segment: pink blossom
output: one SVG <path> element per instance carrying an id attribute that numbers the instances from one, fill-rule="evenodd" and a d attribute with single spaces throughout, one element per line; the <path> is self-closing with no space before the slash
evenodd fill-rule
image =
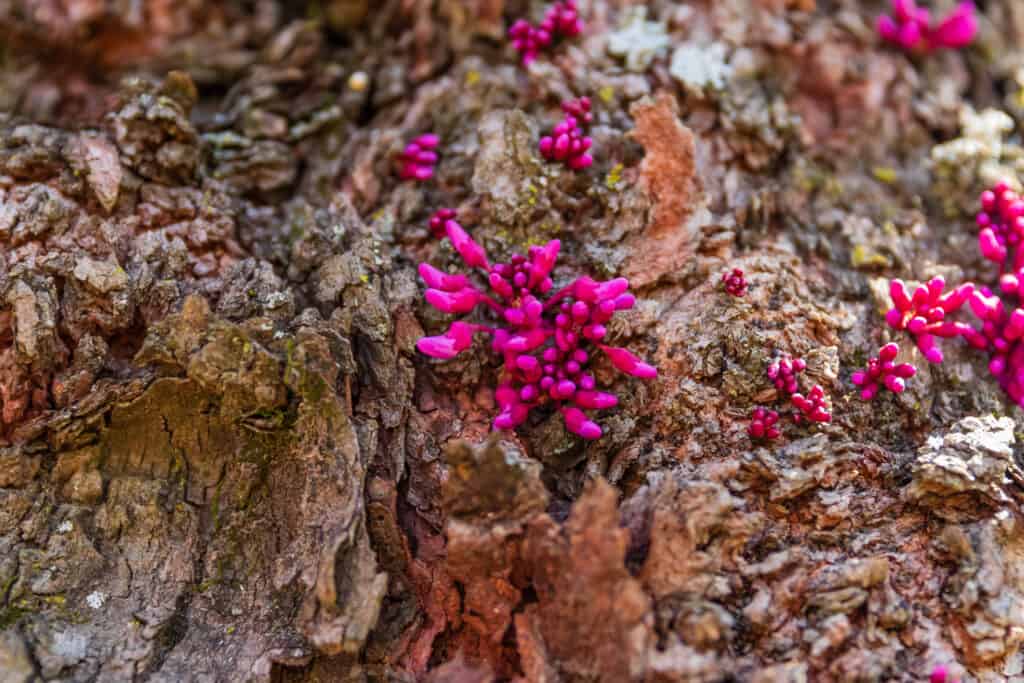
<path id="1" fill-rule="evenodd" d="M 592 146 L 592 139 L 584 134 L 582 123 L 590 123 L 592 116 L 590 112 L 591 104 L 589 98 L 582 97 L 577 100 L 571 100 L 563 103 L 562 107 L 566 114 L 562 121 L 555 127 L 550 135 L 542 137 L 539 143 L 539 150 L 544 159 L 561 162 L 575 170 L 580 170 L 591 166 L 594 160 L 589 152 Z"/>
<path id="2" fill-rule="evenodd" d="M 743 270 L 739 268 L 734 268 L 730 271 L 723 274 L 721 280 L 726 292 L 732 296 L 737 297 L 743 297 L 747 292 L 748 284 Z"/>
<path id="3" fill-rule="evenodd" d="M 929 362 L 941 363 L 944 356 L 935 343 L 935 337 L 951 338 L 959 336 L 971 329 L 967 324 L 946 320 L 947 316 L 956 311 L 967 301 L 974 289 L 971 283 L 963 284 L 944 294 L 945 280 L 936 276 L 925 285 L 919 285 L 911 295 L 902 279 L 891 280 L 889 291 L 894 307 L 886 313 L 886 322 L 894 329 L 907 331 L 914 336 L 919 348 Z"/>
<path id="4" fill-rule="evenodd" d="M 573 38 L 583 31 L 583 23 L 578 14 L 578 9 L 575 0 L 561 0 L 550 7 L 541 22 L 536 26 L 521 18 L 515 21 L 507 33 L 513 45 L 520 54 L 522 63 L 525 67 L 535 60 L 541 50 L 550 46 L 556 38 Z"/>
<path id="5" fill-rule="evenodd" d="M 877 356 L 870 359 L 865 370 L 854 372 L 850 378 L 855 385 L 862 387 L 861 398 L 866 401 L 871 400 L 882 386 L 895 393 L 902 393 L 905 389 L 905 380 L 913 377 L 916 373 L 916 368 L 908 363 L 895 364 L 895 359 L 900 351 L 896 343 L 888 343 L 880 349 Z"/>
<path id="6" fill-rule="evenodd" d="M 763 407 L 756 407 L 751 415 L 751 421 L 746 432 L 753 438 L 763 438 L 769 440 L 773 440 L 779 437 L 781 433 L 776 426 L 779 417 L 777 412 Z"/>
<path id="7" fill-rule="evenodd" d="M 962 2 L 951 14 L 934 25 L 928 10 L 918 8 L 913 0 L 893 0 L 893 15 L 880 15 L 877 21 L 877 31 L 883 40 L 895 44 L 908 51 L 919 52 L 930 52 L 945 48 L 954 49 L 967 46 L 973 41 L 977 33 L 977 21 L 974 14 L 974 5 L 970 2 Z"/>
<path id="8" fill-rule="evenodd" d="M 560 250 L 558 239 L 530 249 L 527 256 L 516 254 L 506 263 L 490 263 L 485 250 L 452 218 L 442 218 L 446 234 L 468 267 L 478 269 L 491 294 L 486 294 L 465 274 L 449 274 L 424 263 L 418 269 L 428 288 L 425 293 L 427 302 L 446 313 L 468 313 L 484 304 L 490 324 L 453 323 L 446 334 L 422 338 L 416 345 L 423 354 L 447 360 L 472 346 L 473 335 L 480 333 L 492 335 L 492 349 L 503 357 L 502 381 L 494 393 L 500 410 L 494 421 L 494 429 L 512 429 L 523 423 L 534 408 L 550 405 L 561 412 L 567 429 L 585 439 L 599 439 L 603 430 L 584 412 L 614 408 L 618 402 L 617 396 L 596 390 L 596 379 L 589 369 L 595 351 L 601 351 L 621 372 L 645 379 L 657 377 L 657 370 L 625 349 L 602 344 L 607 332 L 606 326 L 616 311 L 630 309 L 635 302 L 626 279 L 616 278 L 603 283 L 584 276 L 553 293 L 552 273 Z"/>
<path id="9" fill-rule="evenodd" d="M 439 136 L 432 134 L 422 134 L 409 143 L 398 157 L 400 164 L 400 178 L 408 180 L 426 181 L 433 176 L 434 168 L 438 160 L 436 149 L 440 142 Z"/>

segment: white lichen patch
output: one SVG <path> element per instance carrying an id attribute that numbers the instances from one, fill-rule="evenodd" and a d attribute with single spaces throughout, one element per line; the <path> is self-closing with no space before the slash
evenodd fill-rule
<path id="1" fill-rule="evenodd" d="M 64 520 L 56 529 L 57 533 L 63 534 L 71 532 L 73 529 L 73 523 L 69 520 Z"/>
<path id="2" fill-rule="evenodd" d="M 973 173 L 984 184 L 991 185 L 1005 178 L 1014 184 L 1020 154 L 1015 153 L 1020 149 L 1007 143 L 1006 138 L 1014 129 L 1013 119 L 1002 111 L 990 108 L 978 113 L 970 105 L 964 105 L 960 112 L 961 136 L 950 141 L 936 146 L 931 151 L 931 158 L 939 175 L 960 175 L 966 169 Z"/>
<path id="3" fill-rule="evenodd" d="M 612 55 L 623 58 L 627 69 L 631 71 L 642 72 L 646 70 L 654 59 L 665 51 L 669 44 L 669 37 L 664 23 L 656 21 L 647 21 L 647 7 L 634 7 L 627 12 L 619 29 L 609 35 L 608 50 Z"/>
<path id="4" fill-rule="evenodd" d="M 708 90 L 719 90 L 724 89 L 732 73 L 732 68 L 726 61 L 726 46 L 720 43 L 714 43 L 708 46 L 681 45 L 673 52 L 669 68 L 670 74 L 692 94 L 703 95 Z"/>
<path id="5" fill-rule="evenodd" d="M 86 605 L 95 610 L 99 610 L 103 607 L 107 599 L 107 595 L 101 591 L 94 591 L 85 597 Z"/>

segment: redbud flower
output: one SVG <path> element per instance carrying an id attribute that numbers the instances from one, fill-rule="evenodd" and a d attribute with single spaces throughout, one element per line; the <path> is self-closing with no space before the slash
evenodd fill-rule
<path id="1" fill-rule="evenodd" d="M 735 297 L 743 297 L 747 292 L 748 284 L 743 270 L 739 268 L 735 268 L 723 274 L 721 280 L 727 293 Z"/>
<path id="2" fill-rule="evenodd" d="M 973 283 L 966 283 L 944 294 L 945 283 L 943 278 L 935 277 L 926 284 L 918 286 L 911 296 L 904 282 L 898 279 L 890 281 L 890 294 L 894 307 L 886 313 L 886 322 L 894 329 L 907 331 L 914 336 L 919 349 L 930 362 L 941 363 L 943 359 L 942 351 L 935 345 L 934 337 L 956 337 L 969 332 L 971 327 L 963 323 L 946 320 L 947 315 L 957 310 L 967 301 L 974 289 Z"/>
<path id="3" fill-rule="evenodd" d="M 583 22 L 579 17 L 575 0 L 563 0 L 551 6 L 538 26 L 534 26 L 524 19 L 519 19 L 513 23 L 507 33 L 513 45 L 520 54 L 523 66 L 527 66 L 536 58 L 540 50 L 551 45 L 554 39 L 561 37 L 570 38 L 579 35 L 583 29 Z"/>
<path id="4" fill-rule="evenodd" d="M 947 669 L 943 666 L 937 666 L 932 671 L 929 678 L 929 683 L 947 683 L 949 676 Z M 951 683 L 959 683 L 955 679 L 948 682 Z"/>
<path id="5" fill-rule="evenodd" d="M 793 358 L 787 355 L 783 355 L 768 366 L 767 375 L 778 390 L 789 394 L 793 394 L 799 391 L 796 376 L 806 368 L 806 362 L 801 358 Z"/>
<path id="6" fill-rule="evenodd" d="M 905 388 L 905 380 L 916 375 L 916 369 L 913 365 L 906 363 L 895 364 L 895 359 L 900 351 L 896 343 L 888 343 L 880 349 L 877 356 L 869 360 L 867 367 L 864 371 L 853 372 L 851 379 L 855 385 L 862 387 L 861 398 L 866 401 L 871 400 L 877 393 L 880 387 L 884 386 L 894 393 L 902 393 Z"/>
<path id="7" fill-rule="evenodd" d="M 400 174 L 401 179 L 423 181 L 429 179 L 433 176 L 434 168 L 438 160 L 438 155 L 436 151 L 440 141 L 439 136 L 432 134 L 425 134 L 419 136 L 409 143 L 398 157 L 398 161 L 401 163 Z"/>
<path id="8" fill-rule="evenodd" d="M 794 421 L 799 424 L 804 418 L 816 422 L 827 423 L 831 421 L 831 415 L 828 409 L 826 395 L 820 385 L 814 385 L 806 397 L 799 393 L 792 394 L 790 398 L 792 404 L 799 412 L 793 415 Z"/>
<path id="9" fill-rule="evenodd" d="M 918 8 L 913 0 L 892 0 L 893 16 L 883 15 L 878 17 L 877 28 L 879 35 L 886 41 L 895 44 L 908 51 L 929 52 L 944 48 L 959 48 L 969 45 L 975 38 L 977 31 L 977 23 L 974 13 L 974 5 L 970 2 L 963 2 L 948 16 L 933 27 L 928 9 Z"/>
<path id="10" fill-rule="evenodd" d="M 445 313 L 469 313 L 482 304 L 488 309 L 486 325 L 455 321 L 443 335 L 420 338 L 416 346 L 423 354 L 446 360 L 471 347 L 474 334 L 481 333 L 492 335 L 492 349 L 503 356 L 502 379 L 494 394 L 500 410 L 493 423 L 495 429 L 513 429 L 524 422 L 533 408 L 549 405 L 560 411 L 567 429 L 585 439 L 599 439 L 603 430 L 585 412 L 616 407 L 618 397 L 597 390 L 595 377 L 588 368 L 595 351 L 602 351 L 621 372 L 645 379 L 657 377 L 657 370 L 625 349 L 604 344 L 607 324 L 616 311 L 630 309 L 636 301 L 628 292 L 629 283 L 624 277 L 602 282 L 583 276 L 552 294 L 553 284 L 551 276 L 561 246 L 558 240 L 530 248 L 527 256 L 514 254 L 509 262 L 491 264 L 485 251 L 452 217 L 438 216 L 450 241 L 469 268 L 478 270 L 491 293 L 486 295 L 466 274 L 449 274 L 424 263 L 418 269 L 428 288 L 424 294 L 428 302 Z"/>
<path id="11" fill-rule="evenodd" d="M 544 159 L 563 162 L 575 171 L 586 168 L 593 164 L 593 157 L 588 153 L 592 145 L 592 138 L 583 135 L 582 123 L 589 123 L 592 117 L 590 112 L 591 104 L 589 98 L 582 97 L 577 100 L 571 100 L 563 103 L 562 107 L 566 114 L 562 122 L 555 127 L 550 135 L 542 138 L 539 143 L 540 152 Z"/>
<path id="12" fill-rule="evenodd" d="M 778 413 L 763 407 L 756 407 L 751 414 L 751 420 L 747 430 L 749 435 L 754 438 L 763 438 L 769 440 L 774 440 L 780 436 L 780 430 L 775 426 L 778 421 Z"/>

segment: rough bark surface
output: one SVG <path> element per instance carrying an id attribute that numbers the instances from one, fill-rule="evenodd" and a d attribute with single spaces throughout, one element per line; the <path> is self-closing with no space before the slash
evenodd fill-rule
<path id="1" fill-rule="evenodd" d="M 751 0 L 647 3 L 646 24 L 625 1 L 580 0 L 588 30 L 522 68 L 502 36 L 510 20 L 543 7 L 502 0 L 185 1 L 0 0 L 0 681 L 376 681 L 450 683 L 921 681 L 936 663 L 969 681 L 1024 680 L 1024 464 L 1018 440 L 1024 417 L 988 376 L 984 358 L 954 342 L 936 367 L 883 325 L 887 278 L 994 279 L 974 247 L 973 198 L 994 176 L 1024 171 L 1024 10 L 1013 0 L 984 2 L 979 42 L 969 50 L 910 58 L 877 43 L 872 24 L 882 2 Z M 598 365 L 598 380 L 615 388 L 621 404 L 602 418 L 606 436 L 586 444 L 564 430 L 559 415 L 537 415 L 514 433 L 489 434 L 499 367 L 483 345 L 446 363 L 416 355 L 415 340 L 444 329 L 444 317 L 423 304 L 416 263 L 455 267 L 458 255 L 427 232 L 426 219 L 440 206 L 458 207 L 460 220 L 498 258 L 557 236 L 564 246 L 554 278 L 630 276 L 639 304 L 609 326 L 610 337 L 658 365 L 660 378 L 645 384 Z M 764 368 L 776 349 L 805 357 L 808 380 L 831 393 L 835 421 L 824 427 L 786 425 L 781 441 L 753 444 L 745 430 L 750 409 L 776 398 Z M 595 167 L 579 174 L 540 160 L 536 140 L 557 121 L 560 100 L 585 93 L 594 100 Z M 860 403 L 848 376 L 890 337 L 920 369 L 905 393 Z M 410 138 L 428 131 L 441 136 L 441 161 L 431 182 L 399 182 L 394 157 Z M 719 288 L 722 271 L 744 268 L 751 291 L 739 300 Z"/>

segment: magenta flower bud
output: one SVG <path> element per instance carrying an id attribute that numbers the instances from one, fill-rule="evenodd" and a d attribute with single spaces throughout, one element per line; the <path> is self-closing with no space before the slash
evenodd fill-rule
<path id="1" fill-rule="evenodd" d="M 917 346 L 928 361 L 932 363 L 941 363 L 943 360 L 943 355 L 940 349 L 935 344 L 934 339 L 931 335 L 923 334 L 916 337 Z"/>
<path id="2" fill-rule="evenodd" d="M 489 265 L 486 253 L 482 246 L 475 242 L 455 220 L 448 220 L 445 224 L 446 232 L 452 244 L 468 266 L 488 269 Z"/>
<path id="3" fill-rule="evenodd" d="M 424 134 L 414 139 L 414 143 L 422 148 L 433 149 L 439 145 L 441 139 L 436 134 Z"/>
<path id="4" fill-rule="evenodd" d="M 945 666 L 936 666 L 930 674 L 929 683 L 946 683 L 948 674 Z"/>
<path id="5" fill-rule="evenodd" d="M 608 393 L 589 391 L 577 391 L 574 399 L 576 404 L 582 408 L 587 409 L 605 409 L 615 407 L 618 403 L 617 397 Z"/>
<path id="6" fill-rule="evenodd" d="M 553 151 L 554 158 L 561 161 L 567 157 L 570 149 L 571 142 L 569 137 L 567 134 L 563 133 L 556 138 Z"/>
<path id="7" fill-rule="evenodd" d="M 604 325 L 597 324 L 595 325 L 589 325 L 583 328 L 583 333 L 584 337 L 593 341 L 598 341 L 604 338 L 607 331 Z"/>
<path id="8" fill-rule="evenodd" d="M 895 21 L 890 17 L 886 15 L 880 15 L 877 20 L 876 25 L 877 31 L 882 38 L 890 42 L 897 42 L 899 37 L 899 28 Z"/>
<path id="9" fill-rule="evenodd" d="M 419 151 L 415 156 L 415 161 L 420 164 L 425 165 L 434 165 L 438 160 L 438 155 L 432 151 Z"/>
<path id="10" fill-rule="evenodd" d="M 539 144 L 539 151 L 543 157 L 549 159 L 554 156 L 554 139 L 550 136 L 541 137 Z"/>
<path id="11" fill-rule="evenodd" d="M 500 430 L 511 430 L 524 422 L 529 414 L 529 408 L 520 403 L 506 407 L 495 419 L 493 423 L 495 429 Z"/>
<path id="12" fill-rule="evenodd" d="M 539 369 L 539 362 L 535 357 L 527 355 L 521 355 L 516 358 L 516 363 L 517 367 L 526 372 L 533 372 Z"/>
<path id="13" fill-rule="evenodd" d="M 426 263 L 421 263 L 418 268 L 420 276 L 429 287 L 441 290 L 447 292 L 455 292 L 466 288 L 469 280 L 462 274 L 452 275 L 439 270 Z"/>
<path id="14" fill-rule="evenodd" d="M 431 337 L 424 337 L 417 341 L 417 348 L 424 354 L 435 358 L 446 359 L 451 359 L 459 353 L 472 345 L 472 337 L 477 328 L 472 325 L 457 321 L 452 323 L 448 331 L 443 335 Z"/>
<path id="15" fill-rule="evenodd" d="M 588 375 L 582 375 L 579 379 L 579 384 L 580 388 L 588 391 L 593 390 L 596 386 L 596 382 L 595 378 L 591 375 L 587 374 Z"/>
<path id="16" fill-rule="evenodd" d="M 516 308 L 504 308 L 503 315 L 507 321 L 514 326 L 522 326 L 526 320 L 526 315 L 520 310 Z"/>
<path id="17" fill-rule="evenodd" d="M 533 287 L 547 279 L 554 267 L 560 250 L 560 241 L 556 239 L 548 242 L 544 247 L 537 251 L 533 259 L 534 268 L 532 269 L 531 273 L 529 286 Z"/>
<path id="18" fill-rule="evenodd" d="M 589 420 L 583 412 L 579 408 L 563 408 L 563 415 L 566 426 L 569 431 L 578 435 L 587 440 L 593 440 L 599 438 L 602 433 L 601 428 L 595 423 Z"/>
<path id="19" fill-rule="evenodd" d="M 899 352 L 899 348 L 897 344 L 893 343 L 888 343 L 882 347 L 879 351 L 878 357 L 883 361 L 891 361 L 896 358 Z"/>
<path id="20" fill-rule="evenodd" d="M 507 300 L 514 298 L 515 292 L 511 285 L 500 275 L 496 272 L 491 272 L 488 277 L 488 280 L 492 290 L 501 298 Z"/>
<path id="21" fill-rule="evenodd" d="M 448 292 L 436 289 L 428 289 L 425 293 L 426 301 L 444 313 L 466 313 L 472 310 L 480 300 L 480 295 L 476 290 L 467 287 L 456 292 Z"/>
<path id="22" fill-rule="evenodd" d="M 562 380 L 554 387 L 559 398 L 566 399 L 572 397 L 576 390 L 576 384 L 569 380 Z"/>
<path id="23" fill-rule="evenodd" d="M 581 324 L 587 320 L 590 316 L 590 308 L 582 301 L 576 301 L 572 306 L 571 310 L 573 319 L 577 324 Z"/>
<path id="24" fill-rule="evenodd" d="M 895 307 L 901 311 L 907 310 L 911 308 L 911 300 L 907 292 L 906 287 L 904 282 L 898 279 L 895 279 L 890 282 L 889 292 Z"/>
<path id="25" fill-rule="evenodd" d="M 530 384 L 523 387 L 520 391 L 520 399 L 525 403 L 530 403 L 537 399 L 538 395 L 538 388 L 534 385 Z"/>
<path id="26" fill-rule="evenodd" d="M 952 14 L 942 21 L 929 37 L 932 43 L 938 47 L 957 48 L 969 45 L 974 39 L 977 33 L 977 23 L 974 13 L 974 5 L 969 2 L 962 2 Z"/>
<path id="27" fill-rule="evenodd" d="M 1007 250 L 1000 242 L 993 229 L 990 227 L 982 230 L 978 235 L 979 248 L 985 258 L 996 263 L 1003 263 L 1007 255 Z"/>
<path id="28" fill-rule="evenodd" d="M 580 366 L 577 362 L 573 361 L 568 361 L 565 365 L 565 370 L 567 374 L 572 375 L 577 374 L 580 370 Z"/>
<path id="29" fill-rule="evenodd" d="M 641 361 L 629 351 L 623 348 L 615 347 L 601 346 L 601 348 L 609 358 L 614 366 L 621 371 L 627 374 L 645 379 L 654 379 L 657 375 L 657 369 L 654 367 Z"/>
<path id="30" fill-rule="evenodd" d="M 512 352 L 526 352 L 538 347 L 545 342 L 549 334 L 543 330 L 534 329 L 523 333 L 519 335 L 515 335 L 509 338 L 505 345 L 505 350 Z"/>

